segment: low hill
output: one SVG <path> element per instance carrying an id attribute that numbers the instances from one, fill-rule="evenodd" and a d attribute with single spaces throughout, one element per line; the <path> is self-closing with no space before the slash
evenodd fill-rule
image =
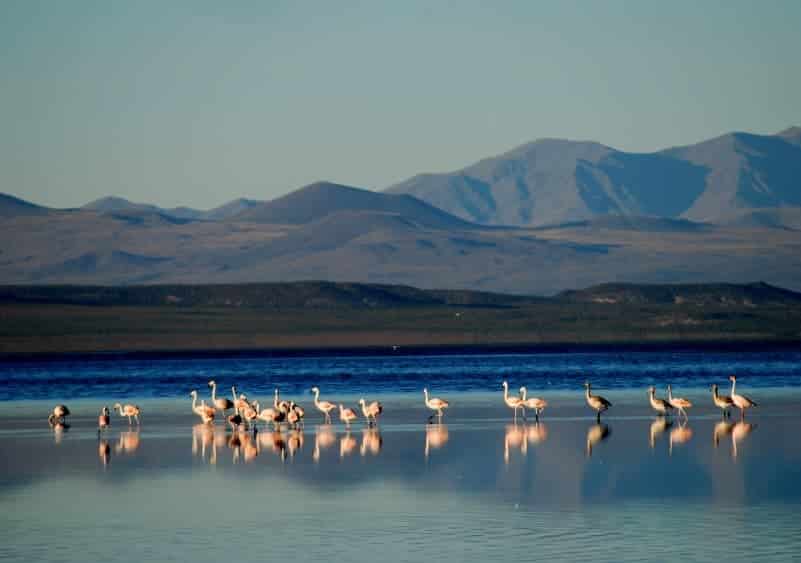
<path id="1" fill-rule="evenodd" d="M 447 229 L 454 228 L 470 228 L 470 224 L 462 220 L 408 195 L 391 195 L 353 187 L 326 182 L 319 182 L 299 189 L 285 196 L 266 202 L 255 205 L 235 216 L 236 220 L 271 224 L 302 225 L 321 220 L 332 214 L 345 211 L 350 212 L 363 212 L 367 211 L 398 215 L 406 220 L 427 228 Z"/>
<path id="2" fill-rule="evenodd" d="M 304 282 L 249 284 L 120 286 L 0 286 L 0 303 L 61 304 L 96 306 L 145 306 L 214 307 L 290 309 L 303 308 L 383 308 L 456 305 L 461 306 L 503 307 L 543 301 L 539 298 L 459 290 L 425 290 L 403 285 L 345 283 L 309 281 Z"/>
<path id="3" fill-rule="evenodd" d="M 555 299 L 564 302 L 598 303 L 640 305 L 688 304 L 702 306 L 745 306 L 793 304 L 801 304 L 801 294 L 761 282 L 748 284 L 628 284 L 621 283 L 603 284 L 580 290 L 573 290 L 560 293 Z"/>
<path id="4" fill-rule="evenodd" d="M 45 215 L 51 211 L 49 208 L 37 205 L 17 197 L 6 194 L 0 193 L 0 218 L 6 218 L 22 216 L 39 215 Z"/>

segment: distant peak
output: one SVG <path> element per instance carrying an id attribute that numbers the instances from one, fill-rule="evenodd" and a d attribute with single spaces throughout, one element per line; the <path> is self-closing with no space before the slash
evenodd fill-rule
<path id="1" fill-rule="evenodd" d="M 801 137 L 801 126 L 792 126 L 776 134 L 776 136 L 787 138 L 797 138 Z"/>

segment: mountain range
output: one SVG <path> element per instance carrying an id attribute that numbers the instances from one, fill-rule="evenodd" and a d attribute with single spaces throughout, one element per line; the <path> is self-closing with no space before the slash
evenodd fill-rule
<path id="1" fill-rule="evenodd" d="M 461 218 L 487 225 L 537 226 L 589 219 L 604 215 L 654 216 L 720 223 L 736 221 L 754 210 L 771 213 L 778 209 L 801 206 L 801 128 L 793 127 L 772 136 L 732 133 L 693 145 L 649 153 L 627 153 L 598 143 L 543 139 L 516 148 L 499 156 L 485 159 L 455 172 L 419 175 L 389 188 L 386 192 L 410 194 Z"/>
<path id="2" fill-rule="evenodd" d="M 108 196 L 77 209 L 51 209 L 0 193 L 0 284 L 104 284 L 227 283 L 319 280 L 403 284 L 426 288 L 470 289 L 523 294 L 544 294 L 611 281 L 647 283 L 749 282 L 759 280 L 801 290 L 801 129 L 795 127 L 773 136 L 733 133 L 694 145 L 646 154 L 624 153 L 597 143 L 545 139 L 534 142 L 450 174 L 421 175 L 383 191 L 373 191 L 321 181 L 270 201 L 238 199 L 214 209 L 164 208 Z"/>

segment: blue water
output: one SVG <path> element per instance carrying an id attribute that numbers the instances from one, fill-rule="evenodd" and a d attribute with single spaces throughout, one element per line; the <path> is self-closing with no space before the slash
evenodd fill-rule
<path id="1" fill-rule="evenodd" d="M 606 350 L 517 354 L 182 357 L 88 357 L 0 363 L 0 557 L 2 561 L 126 562 L 266 560 L 383 562 L 432 561 L 706 561 L 781 562 L 793 560 L 801 550 L 801 352 L 792 349 L 708 350 Z M 221 392 L 235 383 L 252 397 L 271 402 L 274 386 L 307 407 L 307 421 L 300 429 L 260 427 L 258 432 L 234 430 L 220 420 L 204 426 L 191 411 L 188 390 L 196 387 L 206 399 L 211 377 L 220 382 Z M 326 397 L 355 406 L 355 395 L 365 392 L 385 406 L 379 426 L 371 429 L 361 419 L 348 429 L 336 419 L 329 426 L 313 408 L 308 388 L 317 383 Z M 532 387 L 551 403 L 540 421 L 516 421 L 501 399 L 500 379 Z M 731 373 L 760 407 L 726 421 L 710 399 L 709 383 L 725 386 Z M 688 419 L 655 417 L 643 388 L 669 383 L 694 403 Z M 96 417 L 102 404 L 133 396 L 143 412 L 140 427 L 115 414 L 111 428 L 98 434 Z M 581 383 L 588 378 L 614 404 L 599 424 L 585 403 Z M 452 402 L 442 424 L 431 424 L 419 390 L 427 385 Z M 72 408 L 68 426 L 50 428 L 46 419 L 56 399 Z"/>
<path id="2" fill-rule="evenodd" d="M 501 377 L 525 382 L 531 387 L 545 392 L 574 391 L 587 379 L 598 389 L 642 389 L 652 384 L 661 387 L 671 382 L 675 388 L 707 388 L 712 382 L 726 386 L 728 375 L 735 373 L 751 388 L 801 388 L 801 351 L 789 349 L 750 350 L 746 351 L 678 350 L 652 351 L 614 350 L 515 354 L 417 355 L 250 357 L 186 357 L 62 359 L 42 361 L 0 362 L 0 400 L 78 399 L 106 397 L 184 397 L 189 389 L 204 386 L 211 377 L 221 382 L 220 394 L 227 394 L 231 383 L 256 395 L 269 395 L 276 386 L 288 394 L 306 393 L 310 385 L 318 385 L 335 394 L 357 394 L 365 387 L 378 394 L 418 392 L 424 386 L 434 386 L 440 392 L 457 391 L 463 392 L 495 390 Z"/>

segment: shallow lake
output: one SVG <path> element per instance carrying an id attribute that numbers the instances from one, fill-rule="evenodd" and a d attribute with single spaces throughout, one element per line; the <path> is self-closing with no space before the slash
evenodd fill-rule
<path id="1" fill-rule="evenodd" d="M 788 561 L 801 551 L 801 364 L 795 351 L 709 352 L 677 351 L 497 356 L 222 358 L 26 362 L 0 365 L 6 401 L 0 402 L 0 559 L 14 561 L 322 560 L 383 561 L 590 560 Z M 234 431 L 218 421 L 214 426 L 199 425 L 187 393 L 194 387 L 208 400 L 207 380 L 212 377 L 269 403 L 275 385 L 307 409 L 303 429 L 260 427 L 257 433 Z M 386 409 L 376 428 L 368 428 L 361 419 L 349 430 L 334 417 L 334 425 L 323 424 L 307 390 L 313 383 L 321 386 L 324 398 L 354 405 L 358 396 L 381 400 Z M 761 403 L 741 420 L 738 412 L 726 421 L 712 404 L 708 384 L 716 381 L 727 392 L 729 372 L 738 373 L 738 389 Z M 506 378 L 514 389 L 523 384 L 550 402 L 539 422 L 514 418 L 501 397 L 500 381 Z M 688 419 L 655 417 L 644 388 L 654 383 L 662 396 L 666 382 L 694 403 Z M 96 422 L 99 407 L 120 400 L 142 406 L 141 428 L 114 414 L 111 428 L 98 436 Z M 581 385 L 585 378 L 614 404 L 599 424 L 584 402 Z M 429 419 L 420 391 L 424 384 L 452 403 L 441 424 Z M 70 405 L 69 429 L 50 428 L 45 418 L 57 401 Z"/>

